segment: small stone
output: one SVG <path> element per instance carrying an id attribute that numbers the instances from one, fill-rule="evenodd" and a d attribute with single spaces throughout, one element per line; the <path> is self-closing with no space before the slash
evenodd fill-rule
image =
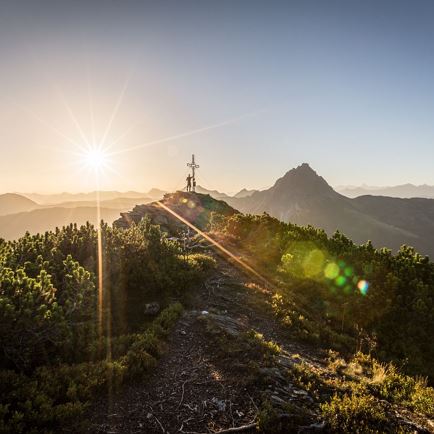
<path id="1" fill-rule="evenodd" d="M 294 394 L 299 395 L 308 396 L 308 393 L 304 390 L 298 389 L 294 389 L 293 392 Z"/>
<path id="2" fill-rule="evenodd" d="M 147 315 L 154 315 L 158 314 L 160 310 L 160 306 L 159 303 L 155 302 L 153 302 L 145 305 L 144 314 Z"/>
<path id="3" fill-rule="evenodd" d="M 271 395 L 270 399 L 276 403 L 282 405 L 286 404 L 286 401 L 285 401 L 276 395 Z"/>

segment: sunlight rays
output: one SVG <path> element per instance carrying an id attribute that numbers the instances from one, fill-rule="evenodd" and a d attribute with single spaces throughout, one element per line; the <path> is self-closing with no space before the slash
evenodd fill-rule
<path id="1" fill-rule="evenodd" d="M 96 229 L 97 236 L 96 243 L 96 278 L 97 304 L 95 313 L 100 343 L 100 352 L 105 355 L 106 360 L 111 361 L 111 334 L 110 297 L 109 288 L 105 288 L 105 273 L 104 234 L 102 223 L 101 186 L 102 177 L 112 173 L 123 179 L 128 177 L 116 171 L 113 166 L 119 156 L 151 146 L 170 142 L 189 137 L 227 126 L 256 115 L 262 111 L 250 112 L 215 123 L 196 128 L 139 144 L 120 148 L 122 144 L 138 123 L 130 125 L 116 137 L 111 137 L 113 127 L 117 119 L 131 80 L 132 72 L 127 77 L 117 97 L 101 134 L 96 126 L 98 119 L 95 110 L 92 85 L 88 75 L 87 86 L 87 113 L 89 117 L 88 128 L 84 128 L 72 106 L 66 98 L 60 86 L 55 87 L 56 94 L 67 114 L 70 124 L 73 128 L 69 134 L 64 132 L 56 126 L 38 116 L 29 109 L 22 109 L 64 141 L 59 145 L 49 150 L 64 154 L 62 161 L 67 173 L 72 174 L 89 185 L 93 185 L 95 189 Z M 161 207 L 182 221 L 200 234 L 224 254 L 232 259 L 245 270 L 254 275 L 269 286 L 269 282 L 250 266 L 200 230 L 161 203 Z M 75 138 L 69 135 L 74 134 Z"/>
<path id="2" fill-rule="evenodd" d="M 13 103 L 17 108 L 25 112 L 31 117 L 38 122 L 43 125 L 55 134 L 61 138 L 67 141 L 67 142 L 75 147 L 79 147 L 83 151 L 85 148 L 78 142 L 64 133 L 54 126 L 39 116 L 34 112 L 28 108 L 20 105 L 16 103 Z M 51 147 L 47 147 L 50 149 L 57 150 L 57 148 Z"/>
<path id="3" fill-rule="evenodd" d="M 111 153 L 111 155 L 118 155 L 123 153 L 130 152 L 144 148 L 150 146 L 164 143 L 177 140 L 183 138 L 192 136 L 197 134 L 211 130 L 217 129 L 221 127 L 235 123 L 243 119 L 254 116 L 264 111 L 263 109 L 259 111 L 251 112 L 232 118 L 226 120 L 221 122 L 190 130 L 185 132 L 159 139 L 147 142 L 127 148 Z"/>
<path id="4" fill-rule="evenodd" d="M 56 86 L 56 91 L 70 118 L 79 133 L 80 136 L 82 141 L 88 146 L 90 145 L 89 141 L 72 110 L 69 104 L 66 100 L 60 88 L 61 87 Z"/>
<path id="5" fill-rule="evenodd" d="M 208 241 L 225 255 L 230 258 L 243 268 L 246 271 L 252 274 L 260 280 L 266 287 L 271 288 L 275 287 L 268 280 L 249 265 L 238 257 L 232 253 L 217 241 L 212 238 L 193 224 L 160 201 L 157 201 L 157 204 L 163 209 L 172 215 L 180 221 L 192 229 Z"/>
<path id="6" fill-rule="evenodd" d="M 104 145 L 113 123 L 116 117 L 129 84 L 132 74 L 132 72 L 130 72 L 127 77 L 125 81 L 124 85 L 119 95 L 116 103 L 113 110 L 112 111 L 111 115 L 106 127 L 103 135 L 100 141 L 101 145 Z"/>

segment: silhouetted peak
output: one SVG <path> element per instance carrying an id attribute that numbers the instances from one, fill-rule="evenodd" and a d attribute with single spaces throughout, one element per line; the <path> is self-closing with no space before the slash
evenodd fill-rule
<path id="1" fill-rule="evenodd" d="M 308 172 L 315 174 L 317 173 L 312 169 L 308 163 L 303 163 L 294 169 L 291 170 L 296 171 L 309 173 Z"/>
<path id="2" fill-rule="evenodd" d="M 311 195 L 314 194 L 320 194 L 334 192 L 332 188 L 322 177 L 318 175 L 316 171 L 311 168 L 309 164 L 304 163 L 289 171 L 281 178 L 277 180 L 273 188 L 273 189 L 290 191 L 294 194 L 300 195 L 307 194 Z"/>
<path id="3" fill-rule="evenodd" d="M 245 188 L 244 188 L 241 190 L 232 197 L 237 198 L 244 198 L 250 196 L 257 191 L 255 190 L 249 190 Z"/>

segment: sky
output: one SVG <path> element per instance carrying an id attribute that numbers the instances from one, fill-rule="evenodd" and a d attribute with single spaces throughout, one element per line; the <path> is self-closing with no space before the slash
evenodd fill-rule
<path id="1" fill-rule="evenodd" d="M 199 164 L 198 183 L 207 188 L 233 193 L 242 188 L 266 188 L 290 169 L 306 161 L 332 185 L 434 184 L 434 1 L 341 0 L 259 1 L 228 0 L 168 1 L 123 0 L 53 1 L 0 1 L 0 151 L 0 192 L 71 192 L 95 190 L 145 191 L 154 186 L 169 190 L 182 188 L 188 171 L 186 164 L 194 153 Z M 104 149 L 107 160 L 98 175 L 86 163 L 88 149 Z"/>

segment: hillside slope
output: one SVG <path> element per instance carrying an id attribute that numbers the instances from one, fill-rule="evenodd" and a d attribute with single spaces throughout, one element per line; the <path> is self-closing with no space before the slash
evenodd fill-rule
<path id="1" fill-rule="evenodd" d="M 374 379 L 382 366 L 366 355 L 359 354 L 345 361 L 338 353 L 298 340 L 294 334 L 295 324 L 279 315 L 281 296 L 272 285 L 257 280 L 234 263 L 210 251 L 204 250 L 216 258 L 217 267 L 201 286 L 191 293 L 187 309 L 169 339 L 167 352 L 160 361 L 152 375 L 144 382 L 129 385 L 113 398 L 102 396 L 87 412 L 92 423 L 88 432 L 158 433 L 163 432 L 205 433 L 258 432 L 272 434 L 279 433 L 382 432 L 386 433 L 407 432 L 430 433 L 434 425 L 430 419 L 398 401 L 366 392 L 370 387 L 375 390 L 377 381 L 387 383 L 389 375 L 393 375 L 394 387 L 402 387 L 407 377 L 391 374 L 383 368 L 383 379 Z M 155 204 L 141 209 L 141 217 L 147 214 L 154 222 L 163 221 L 167 211 Z M 290 299 L 291 315 L 303 322 L 306 314 Z M 179 193 L 166 196 L 166 205 L 175 205 L 178 199 L 187 197 Z M 307 325 L 302 325 L 300 331 L 307 334 L 312 332 Z M 218 205 L 212 200 L 207 203 L 215 209 Z M 179 213 L 187 210 L 181 205 L 178 209 Z M 205 199 L 201 194 L 196 201 Z M 225 245 L 232 251 L 234 246 Z"/>
<path id="2" fill-rule="evenodd" d="M 355 199 L 348 198 L 338 193 L 306 163 L 288 172 L 267 190 L 256 192 L 246 198 L 228 198 L 227 202 L 241 211 L 246 213 L 259 214 L 265 212 L 283 221 L 304 225 L 308 224 L 322 228 L 330 235 L 337 230 L 342 232 L 358 243 L 364 243 L 369 239 L 378 247 L 385 246 L 395 250 L 404 244 L 412 245 L 422 253 L 434 256 L 434 233 L 432 229 L 434 224 L 434 200 L 400 199 L 395 199 L 380 197 L 367 197 Z"/>
<path id="3" fill-rule="evenodd" d="M 38 204 L 35 202 L 21 195 L 10 193 L 0 195 L 0 216 L 28 211 L 38 208 Z"/>

